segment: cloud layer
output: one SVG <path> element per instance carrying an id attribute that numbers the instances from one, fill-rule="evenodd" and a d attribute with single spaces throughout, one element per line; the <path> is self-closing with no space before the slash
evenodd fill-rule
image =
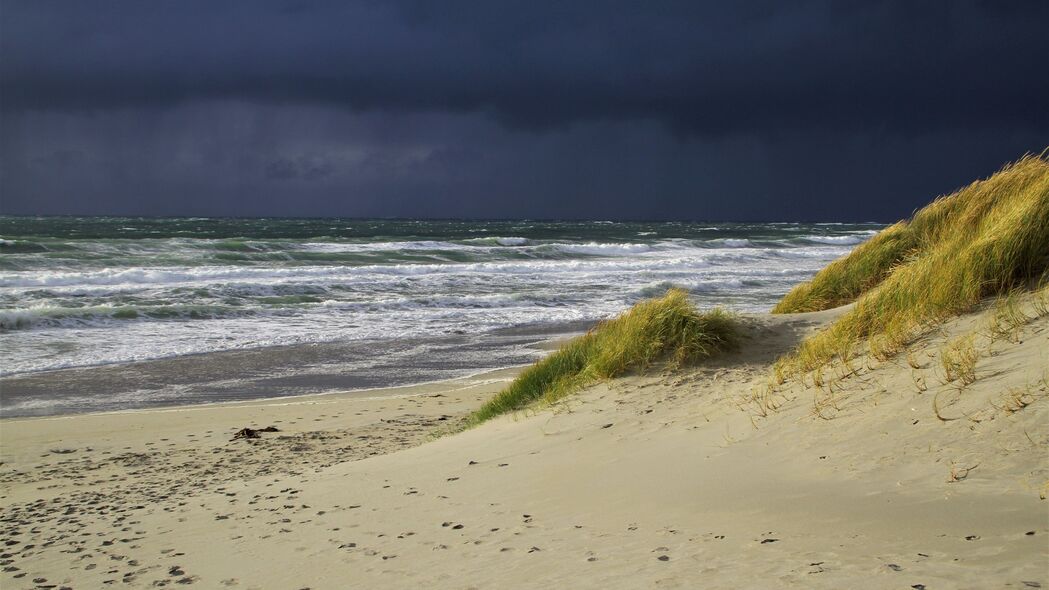
<path id="1" fill-rule="evenodd" d="M 1049 142 L 1049 80 L 1043 42 L 1049 5 L 1037 2 L 746 3 L 522 2 L 7 2 L 0 37 L 0 139 L 2 211 L 15 213 L 290 214 L 768 219 L 895 218 L 930 197 Z"/>

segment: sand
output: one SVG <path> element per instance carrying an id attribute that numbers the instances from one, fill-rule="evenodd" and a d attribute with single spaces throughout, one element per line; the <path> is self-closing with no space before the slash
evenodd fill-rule
<path id="1" fill-rule="evenodd" d="M 752 402 L 776 356 L 837 312 L 748 317 L 744 350 L 719 357 L 691 370 L 633 376 L 592 387 L 555 407 L 505 417 L 456 435 L 431 437 L 506 383 L 513 371 L 409 388 L 276 401 L 0 422 L 3 588 L 177 587 L 286 589 L 367 588 L 1049 588 L 1049 502 L 1043 499 L 1049 477 L 1049 384 L 1049 317 L 1033 320 L 1009 340 L 979 341 L 978 379 L 973 384 L 943 383 L 936 356 L 945 341 L 983 324 L 986 313 L 954 320 L 893 361 L 867 366 L 832 392 L 797 386 L 782 393 L 773 412 Z M 229 440 L 241 426 L 278 426 L 256 440 Z M 1008 403 L 1022 391 L 1026 407 Z"/>

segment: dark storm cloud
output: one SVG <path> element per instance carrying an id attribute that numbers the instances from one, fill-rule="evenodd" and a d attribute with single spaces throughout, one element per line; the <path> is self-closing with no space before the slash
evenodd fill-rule
<path id="1" fill-rule="evenodd" d="M 1049 25 L 1049 2 L 569 2 L 270 2 L 6 1 L 0 16 L 0 213 L 271 214 L 321 215 L 759 219 L 891 219 L 1026 152 L 1049 145 L 1049 87 L 1044 32 Z"/>
<path id="2" fill-rule="evenodd" d="M 300 179 L 307 180 L 314 180 L 326 177 L 333 173 L 334 169 L 333 164 L 322 157 L 299 156 L 294 158 L 279 157 L 265 164 L 265 172 L 267 177 L 271 179 L 286 180 Z"/>
<path id="3" fill-rule="evenodd" d="M 681 133 L 723 133 L 805 127 L 886 127 L 908 133 L 949 125 L 1047 125 L 1044 103 L 1049 85 L 1044 37 L 1049 3 L 781 2 L 736 3 L 602 2 L 540 3 L 530 2 L 54 2 L 37 1 L 5 5 L 2 70 L 4 108 L 86 109 L 166 105 L 200 99 L 325 103 L 352 109 L 487 112 L 511 126 L 544 128 L 587 119 L 657 119 Z"/>

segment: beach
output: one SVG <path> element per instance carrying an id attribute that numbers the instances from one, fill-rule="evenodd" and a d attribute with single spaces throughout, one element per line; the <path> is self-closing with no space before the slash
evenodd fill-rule
<path id="1" fill-rule="evenodd" d="M 815 413 L 811 391 L 787 390 L 776 412 L 761 412 L 751 400 L 776 358 L 843 310 L 801 314 L 743 315 L 745 346 L 687 370 L 646 372 L 599 384 L 548 408 L 515 413 L 453 435 L 445 435 L 461 418 L 510 381 L 514 370 L 413 387 L 298 398 L 2 421 L 3 587 L 64 587 L 343 588 L 651 587 L 946 588 L 1023 588 L 1049 585 L 1044 568 L 1049 528 L 1045 491 L 1049 421 L 1044 400 L 1012 412 L 1002 410 L 1002 393 L 1025 386 L 1041 401 L 1049 326 L 1045 315 L 1029 321 L 1015 341 L 991 343 L 994 354 L 979 362 L 980 379 L 952 398 L 952 385 L 939 383 L 931 352 L 986 319 L 987 310 L 961 316 L 915 345 L 917 370 L 900 361 L 878 364 L 845 385 L 839 400 Z M 233 439 L 238 429 L 276 427 L 254 439 Z M 928 380 L 926 391 L 915 390 L 914 372 Z"/>
<path id="2" fill-rule="evenodd" d="M 1044 75 L 1049 2 L 858 3 L 269 1 L 265 2 L 0 1 L 0 590 L 570 590 L 1049 590 L 1049 78 Z"/>

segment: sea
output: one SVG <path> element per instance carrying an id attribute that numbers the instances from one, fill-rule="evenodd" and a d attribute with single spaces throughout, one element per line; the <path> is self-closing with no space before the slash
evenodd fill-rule
<path id="1" fill-rule="evenodd" d="M 16 217 L 0 217 L 0 416 L 7 417 L 106 411 L 358 390 L 454 378 L 533 361 L 543 353 L 541 342 L 581 331 L 644 298 L 660 295 L 672 286 L 686 289 L 702 309 L 718 306 L 742 312 L 766 312 L 787 290 L 882 229 L 879 224 L 560 221 L 498 221 L 260 218 Z"/>

